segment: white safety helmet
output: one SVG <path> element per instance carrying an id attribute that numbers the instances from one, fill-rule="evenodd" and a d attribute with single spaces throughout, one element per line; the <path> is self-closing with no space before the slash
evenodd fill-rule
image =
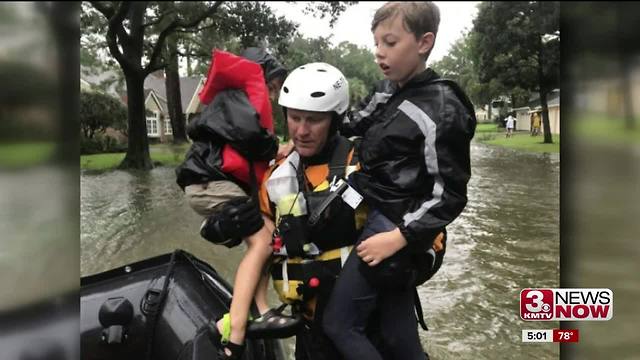
<path id="1" fill-rule="evenodd" d="M 286 108 L 291 108 L 308 111 L 327 112 L 335 112 L 339 115 L 344 114 L 348 108 L 349 102 L 349 86 L 347 80 L 340 70 L 329 64 L 317 62 L 303 65 L 293 70 L 285 80 L 281 89 L 278 104 Z"/>

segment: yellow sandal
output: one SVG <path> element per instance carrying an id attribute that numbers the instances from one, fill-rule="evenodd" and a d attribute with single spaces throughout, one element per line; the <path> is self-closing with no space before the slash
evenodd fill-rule
<path id="1" fill-rule="evenodd" d="M 209 327 L 213 336 L 213 340 L 218 350 L 219 359 L 226 360 L 233 360 L 240 359 L 245 348 L 245 344 L 237 344 L 230 341 L 231 331 L 231 326 L 230 313 L 225 313 L 222 318 L 222 333 L 218 330 L 217 323 L 220 319 L 209 322 Z M 231 353 L 229 354 L 224 350 L 227 350 Z"/>

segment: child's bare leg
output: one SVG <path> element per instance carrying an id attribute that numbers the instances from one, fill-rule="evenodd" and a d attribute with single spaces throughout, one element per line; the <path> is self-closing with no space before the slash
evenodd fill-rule
<path id="1" fill-rule="evenodd" d="M 270 308 L 267 299 L 268 290 L 270 277 L 267 271 L 266 263 L 262 266 L 265 271 L 261 274 L 261 278 L 256 289 L 255 293 L 255 297 L 256 305 L 260 313 L 263 314 L 267 312 Z M 272 234 L 275 228 L 275 226 L 271 220 L 263 216 L 265 222 L 265 226 L 270 234 Z"/>
<path id="2" fill-rule="evenodd" d="M 261 277 L 255 292 L 255 299 L 256 305 L 260 313 L 263 314 L 267 312 L 270 308 L 267 300 L 267 296 L 269 283 L 269 276 L 266 272 L 261 272 Z"/>
<path id="3" fill-rule="evenodd" d="M 237 344 L 242 344 L 244 340 L 246 328 L 250 306 L 255 294 L 256 288 L 262 277 L 262 270 L 267 260 L 272 253 L 272 249 L 270 245 L 271 239 L 271 233 L 265 225 L 259 231 L 245 239 L 248 245 L 248 249 L 238 267 L 234 284 L 234 291 L 230 310 L 231 326 L 231 332 L 230 341 Z M 220 320 L 217 325 L 219 330 L 222 331 L 222 324 Z"/>

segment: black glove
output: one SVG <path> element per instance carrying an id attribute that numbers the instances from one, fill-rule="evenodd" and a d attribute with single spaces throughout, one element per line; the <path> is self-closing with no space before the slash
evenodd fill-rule
<path id="1" fill-rule="evenodd" d="M 277 136 L 267 133 L 264 129 L 261 135 L 262 136 L 254 138 L 249 141 L 247 145 L 248 149 L 247 154 L 247 158 L 256 161 L 268 161 L 276 157 L 278 150 L 278 141 Z"/>
<path id="2" fill-rule="evenodd" d="M 221 211 L 207 218 L 200 231 L 201 236 L 207 240 L 215 244 L 225 245 L 230 248 L 239 244 L 241 239 L 253 234 L 262 228 L 264 221 L 257 205 L 248 197 L 239 197 L 224 203 Z"/>

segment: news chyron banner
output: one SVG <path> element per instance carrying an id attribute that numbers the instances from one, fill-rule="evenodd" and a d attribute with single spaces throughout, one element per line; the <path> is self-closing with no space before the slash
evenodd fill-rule
<path id="1" fill-rule="evenodd" d="M 548 288 L 530 288 L 521 290 L 520 299 L 520 316 L 522 320 L 529 321 L 604 321 L 612 319 L 613 314 L 613 293 L 610 289 L 594 288 L 562 288 L 558 289 Z"/>

